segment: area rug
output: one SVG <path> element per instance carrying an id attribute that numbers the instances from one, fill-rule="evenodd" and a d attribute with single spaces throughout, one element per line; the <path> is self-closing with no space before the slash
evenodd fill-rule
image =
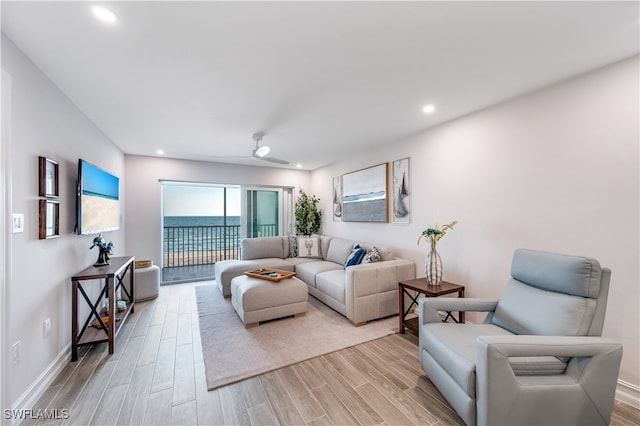
<path id="1" fill-rule="evenodd" d="M 398 316 L 370 322 L 362 327 L 355 327 L 344 317 L 311 296 L 308 299 L 308 309 L 306 315 L 297 318 L 291 317 L 266 322 L 257 327 L 246 329 L 231 304 L 231 300 L 223 298 L 219 290 L 213 285 L 195 287 L 202 345 L 208 390 L 210 390 L 325 354 L 386 336 L 398 332 Z"/>

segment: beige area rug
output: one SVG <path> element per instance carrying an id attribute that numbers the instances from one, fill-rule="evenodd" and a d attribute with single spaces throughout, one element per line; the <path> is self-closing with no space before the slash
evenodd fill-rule
<path id="1" fill-rule="evenodd" d="M 290 317 L 263 323 L 257 327 L 246 329 L 233 308 L 230 299 L 224 299 L 219 290 L 215 286 L 207 285 L 195 287 L 207 384 L 210 390 L 325 354 L 396 333 L 398 329 L 398 316 L 393 316 L 385 319 L 374 321 L 360 327 L 355 327 L 344 317 L 311 296 L 308 299 L 308 310 L 305 316 L 297 318 Z"/>

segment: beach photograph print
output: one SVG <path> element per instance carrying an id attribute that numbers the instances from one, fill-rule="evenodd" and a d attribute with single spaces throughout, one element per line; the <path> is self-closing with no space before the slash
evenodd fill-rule
<path id="1" fill-rule="evenodd" d="M 409 173 L 409 158 L 405 158 L 403 159 L 392 161 L 392 179 L 391 186 L 392 208 L 392 222 L 397 223 L 406 224 L 410 223 L 411 197 L 410 198 Z"/>
<path id="2" fill-rule="evenodd" d="M 388 165 L 386 163 L 343 175 L 342 178 L 342 217 L 344 222 L 379 222 L 384 223 L 388 222 L 387 184 L 388 180 Z"/>
<path id="3" fill-rule="evenodd" d="M 333 178 L 333 220 L 337 222 L 342 221 L 342 176 L 338 176 Z"/>

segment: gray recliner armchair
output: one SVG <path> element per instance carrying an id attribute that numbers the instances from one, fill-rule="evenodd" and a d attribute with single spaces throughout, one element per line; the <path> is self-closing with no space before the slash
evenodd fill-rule
<path id="1" fill-rule="evenodd" d="M 513 255 L 511 276 L 499 300 L 442 298 L 423 298 L 419 304 L 419 351 L 422 368 L 467 425 L 567 425 L 608 424 L 611 416 L 623 347 L 614 340 L 600 337 L 604 321 L 611 270 L 601 267 L 595 259 L 519 249 Z M 483 324 L 459 324 L 443 323 L 438 311 L 472 311 L 488 313 Z"/>

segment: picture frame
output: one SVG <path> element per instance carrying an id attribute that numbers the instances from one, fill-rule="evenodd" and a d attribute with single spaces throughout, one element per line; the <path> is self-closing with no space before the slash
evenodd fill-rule
<path id="1" fill-rule="evenodd" d="M 60 235 L 59 230 L 59 222 L 60 216 L 59 201 L 48 199 L 41 199 L 39 202 L 39 239 L 49 239 L 58 237 Z"/>
<path id="2" fill-rule="evenodd" d="M 333 220 L 336 222 L 342 222 L 342 176 L 338 176 L 333 178 Z"/>
<path id="3" fill-rule="evenodd" d="M 392 161 L 391 199 L 391 212 L 392 223 L 399 224 L 409 224 L 411 221 L 411 197 L 410 174 L 410 157 Z"/>
<path id="4" fill-rule="evenodd" d="M 389 219 L 388 198 L 388 163 L 384 163 L 342 175 L 342 217 L 344 222 L 369 222 L 388 223 Z"/>
<path id="5" fill-rule="evenodd" d="M 39 196 L 51 199 L 57 199 L 59 196 L 59 166 L 58 162 L 48 158 L 41 156 L 39 158 Z"/>

